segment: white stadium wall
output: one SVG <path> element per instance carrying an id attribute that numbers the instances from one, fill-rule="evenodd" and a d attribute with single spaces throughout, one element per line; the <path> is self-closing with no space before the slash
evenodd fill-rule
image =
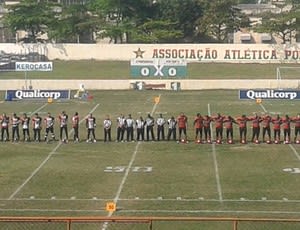
<path id="1" fill-rule="evenodd" d="M 280 63 L 285 62 L 298 63 L 300 60 L 300 48 L 297 43 L 293 44 L 280 45 L 276 44 L 14 44 L 0 43 L 0 55 L 4 53 L 15 54 L 27 54 L 31 52 L 35 52 L 47 56 L 51 60 L 59 59 L 60 60 L 113 60 L 130 61 L 131 59 L 138 58 L 150 59 L 154 58 L 169 59 L 184 59 L 188 62 L 222 62 L 245 63 Z"/>
<path id="2" fill-rule="evenodd" d="M 37 53 L 46 57 L 50 60 L 117 60 L 130 62 L 131 59 L 183 59 L 188 62 L 211 63 L 282 63 L 298 63 L 300 60 L 300 47 L 296 44 L 287 45 L 265 44 L 8 44 L 2 43 L 0 46 L 0 59 L 4 57 L 11 56 L 26 55 L 32 53 Z M 147 84 L 166 84 L 165 89 L 171 89 L 171 82 L 180 82 L 180 89 L 185 90 L 216 89 L 262 89 L 266 88 L 273 89 L 279 88 L 292 89 L 298 89 L 300 82 L 297 80 L 284 80 L 278 81 L 274 75 L 274 80 L 191 80 L 187 79 L 159 80 L 132 79 L 126 80 L 30 80 L 30 85 L 34 89 L 78 89 L 79 85 L 83 84 L 86 89 L 102 89 L 106 90 L 115 89 L 132 89 L 135 82 L 141 81 Z M 28 83 L 23 80 L 0 80 L 0 90 L 9 90 L 13 84 L 17 90 L 27 88 Z"/>
<path id="3" fill-rule="evenodd" d="M 180 90 L 193 90 L 216 89 L 276 89 L 280 88 L 287 89 L 300 89 L 300 80 L 254 80 L 198 80 L 152 80 L 136 79 L 134 80 L 30 80 L 30 85 L 23 80 L 0 80 L 0 90 L 11 90 L 13 85 L 15 89 L 26 89 L 25 85 L 33 89 L 48 90 L 52 89 L 59 90 L 63 90 L 67 89 L 74 90 L 78 90 L 80 85 L 84 85 L 85 89 L 90 90 L 128 90 L 134 88 L 135 83 L 142 82 L 146 85 L 158 85 L 165 84 L 165 86 L 159 89 L 172 90 L 171 83 L 176 82 L 180 83 Z"/>

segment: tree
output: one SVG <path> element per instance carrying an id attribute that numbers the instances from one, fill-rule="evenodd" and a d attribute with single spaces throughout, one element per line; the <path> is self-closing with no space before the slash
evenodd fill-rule
<path id="1" fill-rule="evenodd" d="M 98 27 L 100 21 L 99 17 L 97 17 L 89 12 L 87 5 L 83 4 L 75 4 L 62 7 L 62 12 L 60 16 L 51 26 L 51 30 L 49 30 L 49 37 L 59 42 L 75 42 L 79 43 L 86 42 L 93 42 L 93 36 L 92 38 L 93 33 Z"/>
<path id="2" fill-rule="evenodd" d="M 22 0 L 20 3 L 12 5 L 7 6 L 9 11 L 4 17 L 4 24 L 9 28 L 10 28 L 13 33 L 15 33 L 19 30 L 23 30 L 27 32 L 28 36 L 20 39 L 21 41 L 30 42 L 34 42 L 45 41 L 41 37 L 41 35 L 46 34 L 49 28 L 48 26 L 54 22 L 56 15 L 54 9 L 56 5 L 48 1 L 44 0 L 37 1 L 35 0 Z"/>
<path id="3" fill-rule="evenodd" d="M 195 42 L 195 33 L 198 19 L 202 16 L 204 11 L 202 2 L 198 0 L 184 0 L 186 1 L 178 0 L 161 0 L 163 1 L 158 1 L 157 6 L 158 14 L 157 18 L 162 21 L 173 22 L 173 30 L 177 31 L 181 31 L 182 35 L 182 41 Z"/>
<path id="4" fill-rule="evenodd" d="M 99 35 L 101 37 L 108 37 L 115 43 L 131 42 L 130 36 L 135 33 L 134 31 L 147 20 L 151 17 L 152 9 L 153 11 L 152 3 L 148 0 L 92 0 L 89 5 L 91 12 L 96 15 L 103 18 L 103 23 L 102 23 Z"/>
<path id="5" fill-rule="evenodd" d="M 151 21 L 146 22 L 137 28 L 132 35 L 132 42 L 139 43 L 172 43 L 177 41 L 181 38 L 183 37 L 183 33 L 179 30 L 174 29 L 174 24 L 171 22 L 167 21 L 153 20 L 149 20 Z"/>
<path id="6" fill-rule="evenodd" d="M 263 32 L 268 33 L 274 35 L 279 38 L 280 38 L 283 44 L 290 42 L 297 36 L 297 32 L 300 28 L 300 0 L 287 0 L 286 2 L 277 5 L 280 9 L 280 13 L 273 13 L 269 12 L 261 15 L 262 20 L 261 24 L 259 24 L 253 29 L 257 32 Z"/>
<path id="7" fill-rule="evenodd" d="M 228 42 L 228 36 L 235 31 L 239 30 L 239 28 L 249 26 L 249 19 L 243 14 L 240 11 L 236 6 L 237 2 L 236 0 L 217 0 L 213 1 L 204 1 L 205 9 L 203 17 L 199 18 L 198 23 L 198 34 L 205 34 L 213 39 L 218 42 Z"/>

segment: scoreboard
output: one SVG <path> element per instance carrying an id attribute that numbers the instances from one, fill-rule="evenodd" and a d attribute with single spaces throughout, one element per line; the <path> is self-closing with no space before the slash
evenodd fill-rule
<path id="1" fill-rule="evenodd" d="M 133 77 L 156 77 L 161 78 L 178 77 L 182 78 L 186 77 L 187 73 L 187 65 L 186 60 L 180 59 L 132 59 L 130 63 L 131 75 Z"/>

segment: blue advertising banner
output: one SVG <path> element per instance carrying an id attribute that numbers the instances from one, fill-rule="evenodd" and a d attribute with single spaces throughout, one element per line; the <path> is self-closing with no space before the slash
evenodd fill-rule
<path id="1" fill-rule="evenodd" d="M 70 90 L 7 90 L 6 93 L 5 100 L 15 100 L 42 99 L 46 99 L 51 98 L 55 100 L 60 99 L 70 99 Z"/>
<path id="2" fill-rule="evenodd" d="M 291 100 L 300 99 L 300 91 L 296 90 L 240 90 L 239 93 L 239 99 L 253 99 L 251 100 L 260 99 L 278 99 Z"/>

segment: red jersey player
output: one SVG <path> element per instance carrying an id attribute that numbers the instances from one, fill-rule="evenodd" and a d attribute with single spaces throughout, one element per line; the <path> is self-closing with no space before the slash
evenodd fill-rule
<path id="1" fill-rule="evenodd" d="M 233 142 L 233 123 L 237 124 L 237 123 L 231 116 L 227 116 L 226 118 L 225 116 L 224 122 L 226 129 L 226 133 L 227 143 L 232 144 Z"/>
<path id="2" fill-rule="evenodd" d="M 72 127 L 74 132 L 74 136 L 73 138 L 74 142 L 79 142 L 79 117 L 78 112 L 75 112 L 75 113 L 72 118 Z"/>
<path id="3" fill-rule="evenodd" d="M 203 119 L 203 127 L 205 139 L 207 143 L 211 143 L 211 129 L 210 125 L 211 127 L 212 118 L 210 116 L 206 115 L 205 115 Z"/>
<path id="4" fill-rule="evenodd" d="M 282 120 L 278 114 L 276 117 L 272 119 L 273 126 L 274 136 L 274 143 L 280 143 L 281 128 Z"/>
<path id="5" fill-rule="evenodd" d="M 194 120 L 195 134 L 195 140 L 196 142 L 201 143 L 202 141 L 203 125 L 203 118 L 200 113 L 197 113 L 197 114 Z"/>
<path id="6" fill-rule="evenodd" d="M 300 143 L 299 139 L 298 141 L 297 139 L 298 133 L 300 136 L 300 114 L 297 114 L 297 116 L 292 118 L 291 120 L 295 123 L 294 140 L 295 143 Z"/>
<path id="7" fill-rule="evenodd" d="M 247 129 L 247 123 L 249 120 L 249 118 L 245 116 L 247 115 L 243 115 L 240 117 L 236 118 L 237 123 L 238 121 L 239 128 L 240 138 L 240 142 L 244 144 L 246 143 Z"/>
<path id="8" fill-rule="evenodd" d="M 264 143 L 265 141 L 265 136 L 267 133 L 268 137 L 268 141 L 267 139 L 266 143 L 271 143 L 271 131 L 270 124 L 272 121 L 272 120 L 271 116 L 267 115 L 262 117 L 262 138 Z"/>
<path id="9" fill-rule="evenodd" d="M 223 135 L 223 123 L 225 118 L 223 115 L 222 117 L 220 113 L 218 113 L 217 116 L 212 117 L 212 121 L 213 120 L 215 124 L 216 136 L 216 142 L 218 143 L 222 143 Z"/>
<path id="10" fill-rule="evenodd" d="M 177 122 L 179 131 L 179 140 L 183 142 L 186 142 L 187 140 L 187 123 L 188 119 L 186 115 L 182 112 L 177 118 Z M 182 133 L 184 134 L 184 139 L 181 139 Z"/>
<path id="11" fill-rule="evenodd" d="M 291 124 L 290 126 L 291 120 L 288 115 L 284 115 L 286 116 L 282 118 L 282 123 L 284 138 L 284 142 L 285 144 L 289 144 L 290 143 L 291 129 Z"/>
<path id="12" fill-rule="evenodd" d="M 250 117 L 249 116 L 249 120 L 252 121 L 252 137 L 251 142 L 259 143 L 260 126 L 260 122 L 262 122 L 262 118 L 256 114 L 254 115 L 256 116 Z"/>

